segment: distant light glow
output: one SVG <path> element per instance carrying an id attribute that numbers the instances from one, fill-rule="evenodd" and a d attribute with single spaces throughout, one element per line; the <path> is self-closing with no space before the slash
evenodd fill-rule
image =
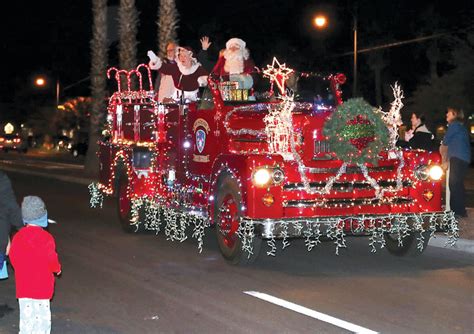
<path id="1" fill-rule="evenodd" d="M 314 19 L 314 23 L 317 28 L 324 28 L 327 24 L 327 18 L 325 16 L 321 15 L 317 15 Z"/>
<path id="2" fill-rule="evenodd" d="M 12 134 L 14 131 L 14 127 L 11 123 L 7 123 L 4 128 L 5 135 L 6 134 Z"/>
<path id="3" fill-rule="evenodd" d="M 40 77 L 35 80 L 35 85 L 40 86 L 40 87 L 45 85 L 46 82 L 44 78 Z"/>

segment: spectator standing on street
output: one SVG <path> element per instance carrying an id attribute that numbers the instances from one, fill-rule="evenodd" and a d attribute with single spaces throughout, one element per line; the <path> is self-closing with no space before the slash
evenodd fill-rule
<path id="1" fill-rule="evenodd" d="M 448 128 L 440 148 L 441 153 L 447 151 L 446 155 L 443 159 L 443 161 L 449 162 L 449 171 L 450 209 L 459 217 L 467 217 L 465 202 L 465 191 L 464 180 L 467 174 L 468 168 L 471 158 L 469 135 L 464 125 L 464 114 L 462 109 L 448 107 L 446 117 L 448 124 Z"/>
<path id="2" fill-rule="evenodd" d="M 414 112 L 413 112 L 411 117 L 411 121 L 412 127 L 405 135 L 405 139 L 409 147 L 413 149 L 420 149 L 430 151 L 434 151 L 437 149 L 437 145 L 435 145 L 435 138 L 433 134 L 428 129 L 425 124 L 425 119 L 424 115 Z"/>
<path id="3" fill-rule="evenodd" d="M 20 316 L 19 330 L 20 334 L 33 333 L 51 333 L 51 320 L 50 301 L 54 295 L 55 272 L 58 276 L 61 272 L 61 266 L 56 252 L 55 241 L 52 235 L 42 228 L 47 228 L 48 220 L 47 213 L 44 202 L 38 196 L 26 196 L 23 200 L 21 209 L 23 221 L 26 226 L 17 233 L 13 238 L 10 250 L 10 261 L 15 270 L 16 290 L 16 296 L 19 300 Z"/>
<path id="4" fill-rule="evenodd" d="M 10 180 L 4 172 L 0 171 L 0 272 L 3 268 L 3 265 L 6 264 L 5 260 L 8 253 L 9 239 L 12 226 L 19 228 L 23 226 L 21 218 L 21 212 L 15 197 Z"/>

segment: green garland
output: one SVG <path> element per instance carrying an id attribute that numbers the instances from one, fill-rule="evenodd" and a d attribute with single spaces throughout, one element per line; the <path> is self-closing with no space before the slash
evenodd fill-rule
<path id="1" fill-rule="evenodd" d="M 354 98 L 348 100 L 337 108 L 326 122 L 323 131 L 324 135 L 328 138 L 328 142 L 332 152 L 336 154 L 337 158 L 349 164 L 359 164 L 370 163 L 376 165 L 378 162 L 378 154 L 389 147 L 389 135 L 388 130 L 379 113 L 369 104 L 363 98 Z"/>

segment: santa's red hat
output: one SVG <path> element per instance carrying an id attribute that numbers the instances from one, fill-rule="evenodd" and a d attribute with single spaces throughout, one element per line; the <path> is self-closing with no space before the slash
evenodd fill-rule
<path id="1" fill-rule="evenodd" d="M 246 43 L 241 39 L 237 38 L 230 38 L 226 43 L 226 48 L 229 49 L 231 45 L 237 45 L 242 49 L 244 49 L 246 47 Z"/>

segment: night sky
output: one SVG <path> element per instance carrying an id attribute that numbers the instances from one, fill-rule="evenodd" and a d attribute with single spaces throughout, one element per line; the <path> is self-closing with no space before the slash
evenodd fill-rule
<path id="1" fill-rule="evenodd" d="M 315 70 L 323 72 L 344 72 L 351 81 L 352 73 L 352 56 L 336 56 L 352 49 L 352 24 L 354 1 L 304 1 L 258 0 L 222 1 L 218 6 L 214 0 L 196 2 L 177 0 L 177 7 L 180 14 L 179 40 L 181 44 L 199 48 L 199 36 L 209 35 L 214 43 L 214 52 L 223 47 L 228 38 L 239 37 L 245 40 L 257 65 L 264 67 L 274 55 L 291 66 L 301 70 Z M 81 79 L 87 78 L 90 70 L 91 10 L 91 1 L 54 1 L 2 3 L 1 19 L 2 31 L 1 51 L 3 56 L 2 77 L 0 88 L 0 103 L 16 101 L 15 95 L 28 100 L 28 94 L 37 94 L 31 83 L 35 75 L 44 74 L 56 81 L 59 77 L 62 87 L 76 85 L 63 92 L 64 96 L 89 95 L 89 81 L 78 83 Z M 441 32 L 463 34 L 466 28 L 473 25 L 474 1 L 365 1 L 359 0 L 357 13 L 360 48 L 389 43 Z M 384 73 L 384 82 L 390 84 L 397 80 L 402 82 L 408 95 L 426 75 L 429 66 L 424 55 L 429 42 L 422 42 L 384 50 L 389 62 Z M 140 13 L 140 24 L 137 38 L 139 62 L 147 62 L 146 49 L 156 49 L 156 17 L 159 0 L 136 0 L 136 6 Z M 359 55 L 359 73 L 362 93 L 373 100 L 371 83 L 372 79 L 366 55 Z M 318 31 L 311 26 L 311 18 L 318 10 L 329 14 L 330 26 L 324 31 Z M 116 43 L 112 43 L 109 55 L 110 66 L 117 65 Z M 112 6 L 119 1 L 109 1 Z"/>

